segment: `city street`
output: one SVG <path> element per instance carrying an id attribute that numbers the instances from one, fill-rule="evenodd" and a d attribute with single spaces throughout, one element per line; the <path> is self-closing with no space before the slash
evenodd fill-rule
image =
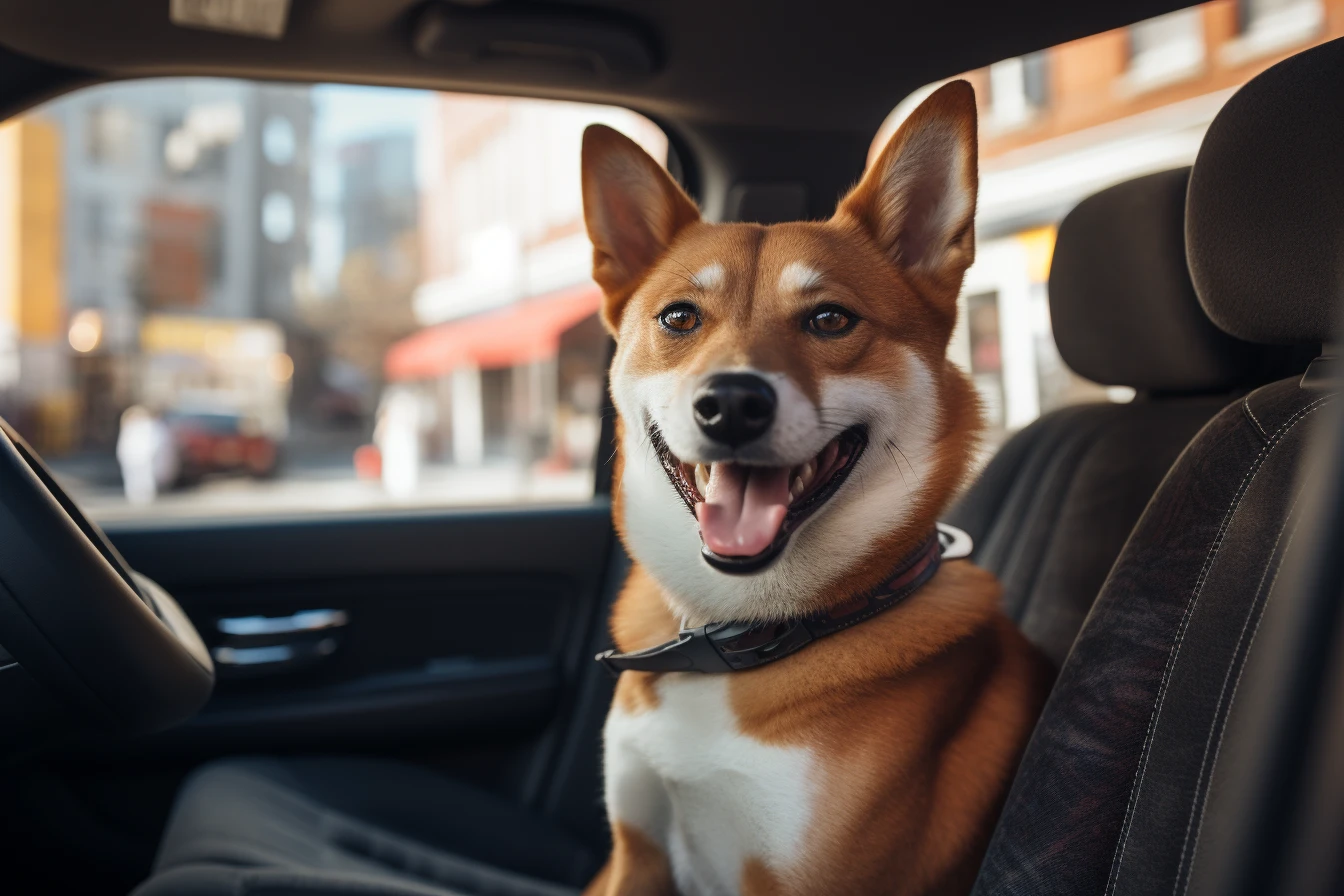
<path id="1" fill-rule="evenodd" d="M 492 465 L 469 469 L 446 466 L 426 466 L 414 496 L 403 501 L 392 498 L 378 481 L 356 479 L 351 465 L 286 466 L 274 480 L 257 480 L 241 476 L 209 478 L 199 484 L 164 493 L 151 505 L 129 505 L 124 497 L 114 464 L 84 461 L 51 463 L 61 482 L 93 519 L 103 522 L 133 519 L 196 518 L 223 516 L 262 516 L 390 509 L 503 505 L 521 503 L 570 503 L 585 500 L 593 493 L 592 471 L 529 472 L 514 465 Z"/>

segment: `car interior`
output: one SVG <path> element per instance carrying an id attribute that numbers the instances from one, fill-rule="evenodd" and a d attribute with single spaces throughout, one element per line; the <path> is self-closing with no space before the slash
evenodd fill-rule
<path id="1" fill-rule="evenodd" d="M 974 894 L 1323 893 L 1344 892 L 1344 614 L 1344 422 L 1336 357 L 1344 279 L 1344 37 L 1288 55 L 1227 95 L 1192 164 L 1131 179 L 1088 196 L 1062 218 L 1049 262 L 1049 317 L 1059 357 L 1090 383 L 1134 390 L 1129 402 L 1094 401 L 1051 410 L 1007 438 L 943 519 L 973 536 L 974 562 L 999 576 L 1008 614 L 1060 670 L 1015 779 L 973 890 Z M 592 499 L 574 504 L 91 521 L 16 428 L 0 434 L 0 873 L 8 893 L 556 896 L 579 893 L 603 863 L 610 840 L 601 797 L 601 731 L 614 680 L 592 657 L 612 645 L 606 618 L 629 562 L 611 524 L 611 450 L 598 450 Z M 280 16 L 281 36 L 266 39 L 176 24 L 163 0 L 10 2 L 0 2 L 0 119 L 93 84 L 172 75 L 407 87 L 615 105 L 643 114 L 668 136 L 670 169 L 711 220 L 772 222 L 823 217 L 861 173 L 874 135 L 898 101 L 930 82 L 1181 9 L 1169 0 L 948 4 L 618 0 L 257 0 L 232 6 Z M 229 651 L 282 649 L 294 660 L 266 673 L 220 662 Z M 614 444 L 609 408 L 598 444 Z"/>

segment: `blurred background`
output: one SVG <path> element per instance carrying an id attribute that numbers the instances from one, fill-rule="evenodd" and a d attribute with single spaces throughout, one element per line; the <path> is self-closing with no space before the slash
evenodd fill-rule
<path id="1" fill-rule="evenodd" d="M 159 79 L 83 89 L 0 126 L 0 410 L 48 460 L 67 487 L 97 518 L 318 511 L 386 506 L 582 501 L 592 497 L 606 355 L 579 190 L 579 146 L 587 123 L 609 123 L 664 160 L 667 140 L 654 124 L 626 110 L 553 102 L 339 86 L 299 86 L 210 79 Z M 1061 364 L 1051 336 L 1046 287 L 1056 225 L 1076 201 L 1110 184 L 1192 162 L 1205 128 L 1236 87 L 1282 57 L 1344 33 L 1344 0 L 1220 0 L 967 73 L 978 94 L 982 124 L 979 246 L 950 355 L 970 372 L 986 404 L 991 431 L 986 451 L 1042 413 L 1069 402 L 1132 398 L 1081 380 Z M 878 148 L 928 90 L 900 101 L 873 144 Z"/>

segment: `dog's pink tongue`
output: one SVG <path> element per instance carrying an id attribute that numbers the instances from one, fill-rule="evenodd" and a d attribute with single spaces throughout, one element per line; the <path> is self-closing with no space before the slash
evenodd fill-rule
<path id="1" fill-rule="evenodd" d="M 716 463 L 712 467 L 704 501 L 695 507 L 704 544 L 713 552 L 726 556 L 752 556 L 766 549 L 776 537 L 786 515 L 789 501 L 788 468 L 743 467 L 733 463 Z"/>

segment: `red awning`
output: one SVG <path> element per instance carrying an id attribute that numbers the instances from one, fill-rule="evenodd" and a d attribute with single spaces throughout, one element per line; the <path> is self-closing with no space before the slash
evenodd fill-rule
<path id="1" fill-rule="evenodd" d="M 602 292 L 595 284 L 588 283 L 517 303 L 494 311 L 429 327 L 394 344 L 385 357 L 385 374 L 390 381 L 422 380 L 444 376 L 458 366 L 473 365 L 483 369 L 510 367 L 557 356 L 561 334 L 599 310 Z"/>

